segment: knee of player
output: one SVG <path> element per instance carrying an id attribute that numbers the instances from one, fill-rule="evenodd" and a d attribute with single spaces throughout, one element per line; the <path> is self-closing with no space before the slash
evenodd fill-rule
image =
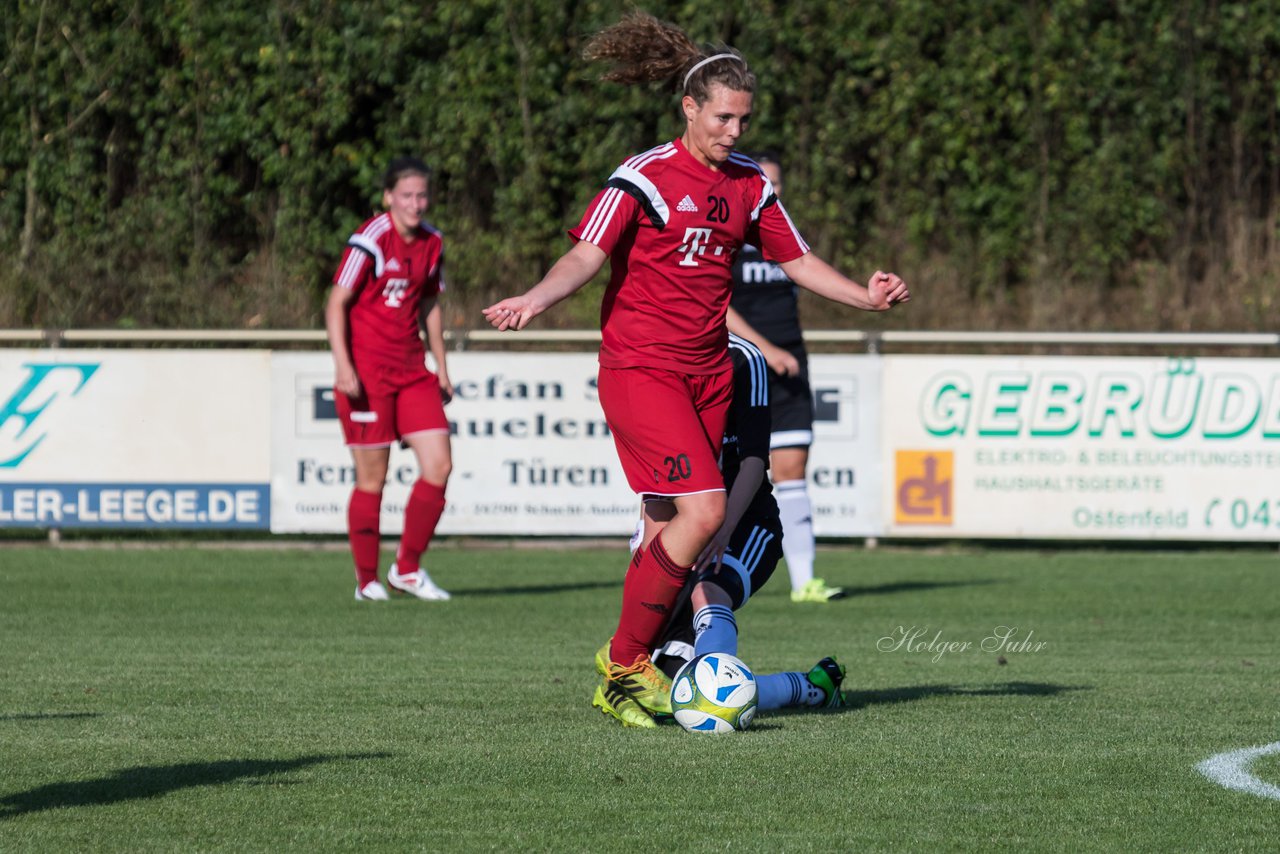
<path id="1" fill-rule="evenodd" d="M 356 470 L 355 484 L 357 489 L 367 492 L 381 492 L 384 488 L 388 472 L 387 465 L 367 464 L 369 465 L 357 465 Z"/>
<path id="2" fill-rule="evenodd" d="M 385 474 L 381 477 L 366 475 L 356 477 L 355 488 L 360 491 L 370 493 L 381 493 L 385 487 L 386 481 Z"/>
<path id="3" fill-rule="evenodd" d="M 698 515 L 693 521 L 697 527 L 697 535 L 699 540 L 704 543 L 709 543 L 722 526 L 724 519 L 724 514 L 723 512 L 716 514 L 709 513 Z"/>
<path id="4" fill-rule="evenodd" d="M 708 540 L 717 533 L 724 522 L 726 509 L 724 492 L 707 493 L 707 500 L 700 502 L 692 510 L 690 521 L 698 525 L 701 534 Z"/>
<path id="5" fill-rule="evenodd" d="M 446 484 L 452 472 L 452 462 L 448 459 L 437 461 L 433 461 L 426 466 L 422 474 L 423 478 L 429 482 L 441 486 Z"/>
<path id="6" fill-rule="evenodd" d="M 701 579 L 695 586 L 691 596 L 691 603 L 695 612 L 710 605 L 721 605 L 732 608 L 736 608 L 734 596 L 717 582 L 707 579 Z"/>

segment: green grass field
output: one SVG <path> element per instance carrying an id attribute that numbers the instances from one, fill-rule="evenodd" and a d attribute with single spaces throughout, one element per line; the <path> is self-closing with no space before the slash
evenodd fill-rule
<path id="1" fill-rule="evenodd" d="M 1280 741 L 1280 559 L 1272 552 L 833 550 L 819 553 L 820 572 L 853 595 L 824 606 L 794 606 L 785 593 L 785 569 L 740 615 L 742 657 L 758 671 L 805 669 L 832 652 L 849 666 L 847 710 L 761 715 L 750 732 L 721 737 L 623 729 L 590 707 L 593 654 L 617 620 L 625 546 L 608 550 L 441 548 L 432 553 L 432 575 L 456 595 L 449 603 L 356 603 L 346 553 L 308 549 L 58 549 L 20 545 L 0 549 L 0 848 L 6 851 L 132 850 L 593 851 L 1274 850 L 1280 843 L 1280 801 L 1220 788 L 1195 769 L 1213 753 Z M 1002 625 L 1031 648 L 988 652 L 980 647 Z M 1257 760 L 1252 773 L 1280 786 L 1280 755 Z M 915 648 L 894 644 L 917 629 Z"/>

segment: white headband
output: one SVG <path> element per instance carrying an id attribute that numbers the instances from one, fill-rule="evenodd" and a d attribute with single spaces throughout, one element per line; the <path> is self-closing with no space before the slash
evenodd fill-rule
<path id="1" fill-rule="evenodd" d="M 738 60 L 745 65 L 745 61 L 740 57 L 735 54 L 729 53 L 720 53 L 702 60 L 697 63 L 689 70 L 685 76 L 682 88 L 687 89 L 688 83 L 691 77 L 697 70 L 706 65 L 717 60 L 726 58 Z"/>

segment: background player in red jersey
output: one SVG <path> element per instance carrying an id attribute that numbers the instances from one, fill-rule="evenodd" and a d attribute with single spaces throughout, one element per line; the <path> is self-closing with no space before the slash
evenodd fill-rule
<path id="1" fill-rule="evenodd" d="M 840 588 L 828 586 L 823 579 L 814 577 L 815 544 L 806 474 L 810 446 L 813 440 L 813 401 L 808 372 L 808 361 L 800 323 L 796 286 L 779 265 L 765 258 L 757 247 L 745 246 L 733 264 L 733 294 L 726 322 L 731 332 L 757 345 L 767 361 L 773 426 L 770 441 L 770 469 L 782 521 L 783 549 L 791 584 L 792 601 L 825 603 L 843 592 Z M 782 170 L 777 158 L 763 153 L 754 157 L 772 184 L 775 194 L 782 197 Z"/>
<path id="2" fill-rule="evenodd" d="M 585 56 L 615 63 L 606 78 L 629 84 L 660 80 L 679 81 L 684 130 L 678 139 L 631 158 L 618 167 L 571 234 L 576 243 L 531 290 L 485 308 L 484 315 L 498 330 L 522 330 L 533 318 L 586 285 L 609 259 L 612 271 L 601 308 L 600 400 L 630 486 L 639 494 L 666 499 L 645 504 L 645 535 L 625 579 L 621 615 L 609 649 L 608 673 L 593 702 L 627 725 L 653 726 L 649 713 L 669 712 L 669 682 L 648 657 L 687 574 L 723 523 L 726 499 L 717 459 L 732 391 L 725 322 L 733 257 L 746 242 L 759 246 L 801 286 L 827 298 L 868 310 L 885 310 L 911 296 L 898 276 L 877 271 L 865 287 L 842 275 L 811 253 L 755 163 L 734 151 L 751 117 L 755 79 L 743 58 L 731 49 L 702 50 L 680 29 L 637 12 L 593 37 Z"/>
<path id="3" fill-rule="evenodd" d="M 443 290 L 441 233 L 422 220 L 428 207 L 430 170 L 420 159 L 393 159 L 385 175 L 383 200 L 386 212 L 367 221 L 351 236 L 335 277 L 324 315 L 335 366 L 335 396 L 346 444 L 351 450 L 357 478 L 348 509 L 348 533 L 355 565 L 357 600 L 387 600 L 389 595 L 378 579 L 380 508 L 392 443 L 400 439 L 413 451 L 421 471 L 407 502 L 402 540 L 387 579 L 390 588 L 430 601 L 450 598 L 419 565 L 445 507 L 445 488 L 452 467 L 449 427 L 443 408 L 453 394 L 446 367 L 438 294 Z M 425 329 L 437 370 L 434 374 L 427 368 L 421 333 Z"/>

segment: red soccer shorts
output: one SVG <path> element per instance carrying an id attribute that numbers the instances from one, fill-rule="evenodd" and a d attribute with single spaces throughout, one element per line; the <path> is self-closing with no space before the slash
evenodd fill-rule
<path id="1" fill-rule="evenodd" d="M 599 369 L 598 385 L 600 401 L 630 487 L 639 494 L 674 496 L 725 489 L 718 462 L 733 389 L 733 371 L 728 365 L 720 374 L 690 375 L 652 368 Z"/>
<path id="2" fill-rule="evenodd" d="M 423 378 L 401 388 L 394 394 L 382 396 L 369 396 L 364 389 L 358 398 L 351 398 L 344 394 L 335 392 L 335 401 L 346 445 L 355 448 L 369 448 L 390 447 L 396 440 L 415 433 L 450 429 L 445 415 L 437 377 L 432 373 Z"/>

